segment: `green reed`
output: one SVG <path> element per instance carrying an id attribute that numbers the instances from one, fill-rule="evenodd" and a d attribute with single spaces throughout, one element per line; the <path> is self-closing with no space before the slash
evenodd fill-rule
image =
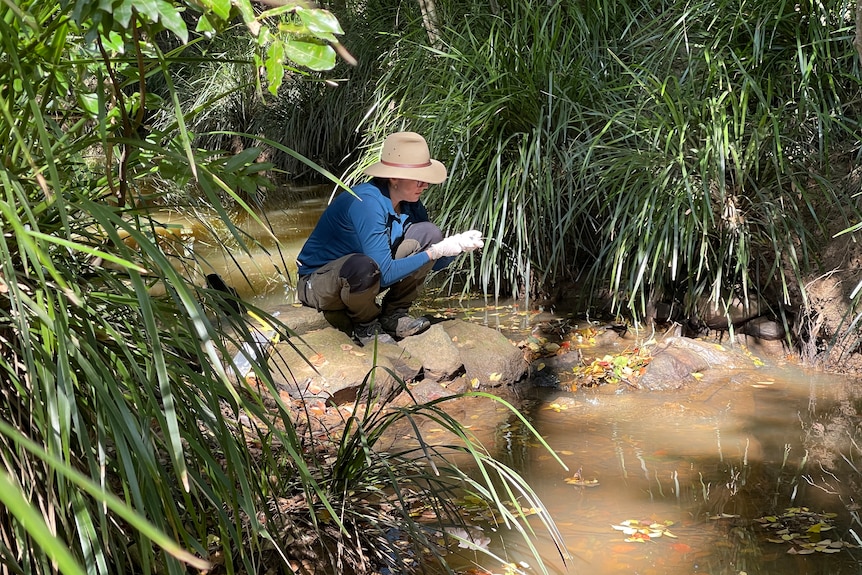
<path id="1" fill-rule="evenodd" d="M 611 309 L 643 318 L 652 299 L 677 296 L 690 312 L 704 300 L 724 302 L 735 295 L 787 302 L 790 291 L 804 289 L 803 274 L 817 265 L 814 246 L 829 232 L 834 213 L 844 223 L 855 221 L 855 202 L 835 186 L 841 166 L 850 166 L 858 131 L 858 58 L 849 41 L 852 30 L 846 1 L 803 7 L 783 2 L 746 3 L 731 1 L 719 3 L 578 3 L 502 2 L 496 12 L 483 5 L 439 3 L 441 44 L 430 47 L 416 20 L 386 56 L 391 63 L 378 88 L 375 112 L 366 123 L 369 141 L 378 141 L 388 131 L 408 127 L 427 135 L 433 149 L 451 166 L 451 178 L 441 189 L 429 191 L 427 202 L 450 232 L 476 226 L 486 234 L 487 244 L 468 279 L 490 291 L 520 295 L 572 284 L 587 294 L 610 293 Z"/>

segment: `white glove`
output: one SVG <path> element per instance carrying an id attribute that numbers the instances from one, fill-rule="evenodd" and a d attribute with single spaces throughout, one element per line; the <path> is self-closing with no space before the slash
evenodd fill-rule
<path id="1" fill-rule="evenodd" d="M 445 238 L 439 242 L 428 247 L 427 252 L 432 260 L 436 260 L 442 257 L 455 256 L 459 255 L 463 250 L 461 245 L 459 236 L 458 235 Z"/>
<path id="2" fill-rule="evenodd" d="M 470 230 L 455 236 L 458 240 L 463 252 L 469 252 L 484 246 L 484 242 L 481 238 L 481 232 L 474 230 Z"/>
<path id="3" fill-rule="evenodd" d="M 481 233 L 476 230 L 471 230 L 466 232 L 447 237 L 440 242 L 429 247 L 427 251 L 433 260 L 439 259 L 441 257 L 456 256 L 463 252 L 468 252 L 484 246 L 484 242 L 481 238 Z"/>

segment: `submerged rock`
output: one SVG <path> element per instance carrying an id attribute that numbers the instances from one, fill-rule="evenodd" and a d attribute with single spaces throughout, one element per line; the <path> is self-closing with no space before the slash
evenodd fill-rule
<path id="1" fill-rule="evenodd" d="M 748 335 L 760 339 L 769 341 L 780 340 L 786 338 L 786 331 L 783 324 L 779 321 L 765 316 L 760 316 L 747 321 L 737 329 L 737 333 L 744 335 Z"/>
<path id="2" fill-rule="evenodd" d="M 641 388 L 649 390 L 661 390 L 678 389 L 697 380 L 694 374 L 710 369 L 738 369 L 755 367 L 762 363 L 759 359 L 752 356 L 739 346 L 727 347 L 720 344 L 676 336 L 672 336 L 657 344 L 651 351 L 652 359 L 638 382 Z"/>

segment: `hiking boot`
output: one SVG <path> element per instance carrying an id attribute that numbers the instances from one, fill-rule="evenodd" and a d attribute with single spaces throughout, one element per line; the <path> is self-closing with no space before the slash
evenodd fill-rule
<path id="1" fill-rule="evenodd" d="M 430 321 L 424 317 L 415 318 L 409 315 L 405 309 L 399 309 L 392 312 L 385 314 L 380 317 L 380 323 L 383 329 L 389 334 L 399 339 L 402 339 L 425 331 L 431 326 Z"/>
<path id="2" fill-rule="evenodd" d="M 387 333 L 383 330 L 379 321 L 375 319 L 370 322 L 364 323 L 359 323 L 354 326 L 354 338 L 360 345 L 365 346 L 373 343 L 375 340 L 379 343 L 385 343 L 394 344 L 395 340 Z"/>

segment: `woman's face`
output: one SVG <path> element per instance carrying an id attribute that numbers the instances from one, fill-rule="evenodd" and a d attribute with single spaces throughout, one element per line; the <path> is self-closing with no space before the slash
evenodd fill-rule
<path id="1" fill-rule="evenodd" d="M 393 201 L 393 205 L 398 205 L 401 201 L 414 202 L 418 201 L 423 191 L 428 188 L 429 183 L 415 180 L 391 178 L 390 181 L 390 197 Z"/>

